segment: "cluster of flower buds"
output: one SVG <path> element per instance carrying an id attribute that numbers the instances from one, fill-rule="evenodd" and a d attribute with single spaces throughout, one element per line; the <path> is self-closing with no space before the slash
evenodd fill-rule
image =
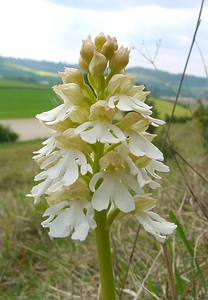
<path id="1" fill-rule="evenodd" d="M 122 47 L 118 49 L 118 45 L 116 39 L 109 36 L 105 37 L 105 35 L 101 33 L 96 37 L 94 42 L 92 41 L 90 36 L 85 40 L 83 40 L 82 46 L 80 52 L 79 66 L 85 71 L 97 77 L 102 76 L 109 62 L 109 67 L 114 73 L 118 73 L 122 71 L 127 65 L 129 61 L 129 52 L 128 48 L 124 48 Z"/>
<path id="2" fill-rule="evenodd" d="M 41 224 L 49 229 L 49 235 L 53 237 L 64 237 L 71 235 L 72 239 L 84 240 L 90 229 L 97 228 L 94 216 L 95 211 L 106 210 L 109 215 L 117 215 L 132 214 L 143 225 L 144 229 L 154 235 L 157 240 L 164 242 L 167 235 L 173 233 L 176 226 L 150 210 L 156 206 L 156 200 L 144 191 L 160 187 L 157 181 L 160 177 L 156 172 L 166 172 L 170 169 L 162 163 L 164 154 L 151 142 L 156 136 L 147 132 L 148 126 L 158 126 L 164 124 L 162 120 L 151 118 L 151 107 L 144 102 L 150 92 L 144 91 L 144 86 L 134 86 L 134 78 L 125 74 L 125 68 L 129 61 L 129 49 L 118 46 L 116 39 L 100 33 L 93 41 L 90 36 L 82 42 L 79 64 L 83 72 L 78 69 L 66 68 L 64 72 L 60 72 L 63 84 L 53 87 L 54 91 L 61 100 L 61 104 L 52 110 L 36 115 L 39 120 L 51 129 L 51 137 L 43 142 L 43 146 L 40 150 L 35 152 L 34 158 L 40 166 L 41 172 L 35 177 L 35 181 L 42 181 L 38 185 L 34 186 L 29 196 L 34 198 L 37 204 L 44 194 L 49 206 L 43 215 L 49 217 Z M 83 73 L 87 72 L 87 81 Z"/>

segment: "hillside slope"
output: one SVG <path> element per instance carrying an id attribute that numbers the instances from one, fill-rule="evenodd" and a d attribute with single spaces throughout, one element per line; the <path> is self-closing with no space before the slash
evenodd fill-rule
<path id="1" fill-rule="evenodd" d="M 63 71 L 64 67 L 78 67 L 72 64 L 70 65 L 62 63 L 57 63 L 45 61 L 38 61 L 27 59 L 19 59 L 8 57 L 4 57 L 0 56 L 0 78 L 14 79 L 25 80 L 31 82 L 41 83 L 47 85 L 53 85 L 61 82 L 57 71 Z M 135 82 L 139 84 L 144 84 L 147 89 L 151 91 L 154 97 L 174 97 L 176 94 L 180 80 L 182 74 L 172 74 L 167 72 L 137 67 L 127 69 L 127 74 L 131 74 L 135 76 Z M 186 75 L 180 96 L 198 99 L 208 100 L 208 82 L 207 78 Z"/>

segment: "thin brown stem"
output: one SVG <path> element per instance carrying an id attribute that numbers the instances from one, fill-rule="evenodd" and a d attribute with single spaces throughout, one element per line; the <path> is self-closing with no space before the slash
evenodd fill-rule
<path id="1" fill-rule="evenodd" d="M 139 226 L 135 237 L 134 242 L 131 253 L 129 258 L 128 267 L 125 274 L 122 286 L 120 292 L 119 296 L 119 300 L 122 300 L 123 290 L 125 286 L 125 285 L 128 275 L 130 267 L 133 257 L 133 256 L 136 246 L 139 235 L 140 230 L 140 226 Z"/>
<path id="2" fill-rule="evenodd" d="M 168 122 L 166 131 L 164 141 L 162 149 L 165 145 L 167 140 L 168 135 L 172 122 L 173 117 L 175 112 L 176 107 L 179 97 L 183 83 L 186 71 L 189 61 L 195 41 L 196 37 L 201 21 L 201 16 L 203 8 L 204 2 L 204 0 L 202 0 L 199 13 L 195 30 L 193 36 L 190 48 L 188 54 L 185 64 L 184 68 L 180 81 L 173 108 L 171 114 L 169 122 Z"/>
<path id="3" fill-rule="evenodd" d="M 173 300 L 178 300 L 178 298 L 176 290 L 175 280 L 172 266 L 169 250 L 166 243 L 162 245 L 163 249 L 163 251 L 164 255 L 167 268 L 168 271 L 170 284 L 172 297 Z"/>

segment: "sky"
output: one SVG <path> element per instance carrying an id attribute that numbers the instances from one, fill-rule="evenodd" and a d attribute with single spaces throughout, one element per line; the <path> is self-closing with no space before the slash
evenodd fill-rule
<path id="1" fill-rule="evenodd" d="M 153 58 L 157 69 L 177 73 L 182 73 L 193 36 L 202 0 L 76 0 L 0 0 L 0 55 L 41 60 L 60 62 L 67 64 L 77 63 L 82 40 L 90 34 L 92 38 L 101 32 L 112 37 L 116 37 L 119 45 L 131 49 L 129 66 L 137 66 L 149 68 L 154 68 L 150 62 Z M 206 77 L 205 69 L 208 65 L 208 1 L 205 0 L 199 30 L 188 67 L 187 74 Z"/>

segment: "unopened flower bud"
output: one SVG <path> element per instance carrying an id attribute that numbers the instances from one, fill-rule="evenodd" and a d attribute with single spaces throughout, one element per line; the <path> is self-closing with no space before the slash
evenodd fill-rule
<path id="1" fill-rule="evenodd" d="M 109 64 L 110 69 L 115 71 L 118 72 L 119 72 L 126 67 L 129 61 L 129 52 L 128 48 L 124 48 L 122 47 L 116 51 L 111 58 Z"/>
<path id="2" fill-rule="evenodd" d="M 106 41 L 106 38 L 104 34 L 102 33 L 100 33 L 100 34 L 96 36 L 94 42 L 97 49 L 97 50 L 101 50 L 102 47 Z"/>
<path id="3" fill-rule="evenodd" d="M 93 56 L 93 53 L 96 48 L 90 36 L 89 35 L 87 39 L 82 41 L 82 46 L 80 50 L 80 54 L 82 59 L 83 59 L 88 65 L 91 60 Z"/>
<path id="4" fill-rule="evenodd" d="M 81 56 L 79 59 L 79 63 L 78 63 L 81 68 L 87 73 L 89 71 L 88 64 Z"/>
<path id="5" fill-rule="evenodd" d="M 102 54 L 95 50 L 94 53 L 93 57 L 89 65 L 89 70 L 90 74 L 97 76 L 102 76 L 105 70 L 107 65 L 107 61 L 106 57 Z"/>
<path id="6" fill-rule="evenodd" d="M 67 83 L 75 83 L 79 85 L 81 87 L 83 86 L 84 82 L 83 74 L 78 69 L 72 68 L 68 68 L 66 66 L 64 72 L 59 72 L 59 74 L 61 77 L 64 84 Z"/>
<path id="7" fill-rule="evenodd" d="M 102 54 L 105 55 L 106 58 L 109 59 L 111 58 L 114 52 L 115 51 L 116 51 L 118 46 L 117 43 L 116 39 L 114 38 L 109 37 L 111 36 L 107 36 L 107 39 L 102 48 L 101 51 Z"/>

